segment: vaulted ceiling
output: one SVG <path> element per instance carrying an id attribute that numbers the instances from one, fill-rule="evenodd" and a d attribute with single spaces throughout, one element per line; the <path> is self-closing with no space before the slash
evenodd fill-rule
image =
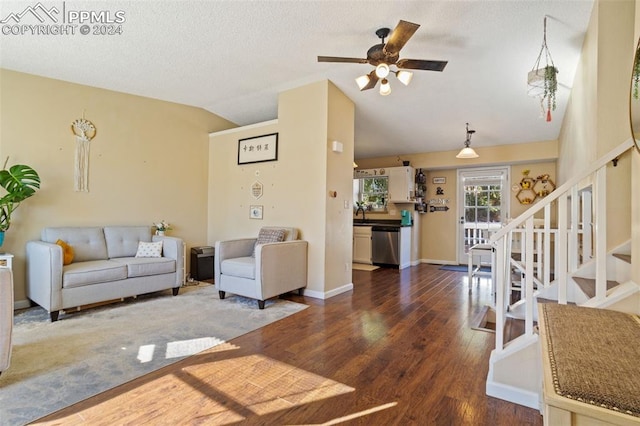
<path id="1" fill-rule="evenodd" d="M 42 3 L 60 22 L 71 11 L 96 11 L 113 20 L 121 10 L 121 35 L 80 34 L 79 26 L 71 35 L 0 35 L 0 66 L 7 69 L 201 107 L 241 125 L 277 118 L 277 96 L 280 91 L 328 78 L 356 104 L 355 158 L 461 149 L 465 138 L 465 122 L 475 131 L 471 146 L 488 146 L 557 139 L 594 1 L 590 0 L 400 1 L 344 1 L 322 0 L 296 1 L 221 1 L 46 1 Z M 380 42 L 374 31 L 383 27 L 394 28 L 401 19 L 421 25 L 400 52 L 400 58 L 444 60 L 449 61 L 443 72 L 416 71 L 408 87 L 391 77 L 392 94 L 381 97 L 377 88 L 360 92 L 353 79 L 374 69 L 370 64 L 318 63 L 317 55 L 365 58 L 368 48 Z M 547 43 L 558 72 L 558 103 L 551 122 L 543 120 L 539 101 L 527 95 L 527 74 L 533 67 L 542 45 L 544 16 L 547 16 Z M 19 25 L 9 14 L 19 14 L 37 2 L 3 1 L 0 12 L 1 25 Z M 19 24 L 39 24 L 34 14 L 21 14 Z"/>

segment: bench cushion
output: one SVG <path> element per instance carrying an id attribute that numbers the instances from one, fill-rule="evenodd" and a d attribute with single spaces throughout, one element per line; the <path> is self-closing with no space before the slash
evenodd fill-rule
<path id="1" fill-rule="evenodd" d="M 542 356 L 549 356 L 555 394 L 561 396 L 640 418 L 640 393 L 638 387 L 640 376 L 640 346 L 635 342 L 640 342 L 640 316 L 611 310 L 550 303 L 540 304 L 540 312 L 543 317 L 544 328 L 541 333 L 546 339 L 548 353 Z"/>

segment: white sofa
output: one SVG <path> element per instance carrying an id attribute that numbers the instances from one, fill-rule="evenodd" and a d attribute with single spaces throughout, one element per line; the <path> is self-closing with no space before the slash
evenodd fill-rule
<path id="1" fill-rule="evenodd" d="M 109 226 L 105 227 L 53 227 L 43 229 L 40 241 L 28 241 L 26 248 L 26 284 L 27 298 L 48 310 L 52 321 L 57 321 L 60 310 L 163 290 L 171 288 L 175 297 L 184 281 L 184 243 L 180 238 L 152 235 L 151 226 Z M 135 257 L 140 242 L 161 241 L 163 245 L 161 257 Z M 57 244 L 58 239 L 73 247 L 74 255 L 72 263 L 63 266 L 63 248 Z"/>
<path id="2" fill-rule="evenodd" d="M 214 262 L 215 266 L 215 284 L 219 292 L 220 298 L 224 299 L 227 292 L 258 300 L 259 309 L 264 309 L 265 300 L 295 290 L 302 294 L 303 289 L 307 284 L 307 261 L 308 241 L 298 240 L 298 232 L 296 228 L 274 227 L 264 227 L 263 229 L 284 230 L 284 241 L 261 244 L 256 244 L 258 238 L 249 238 L 216 242 Z"/>

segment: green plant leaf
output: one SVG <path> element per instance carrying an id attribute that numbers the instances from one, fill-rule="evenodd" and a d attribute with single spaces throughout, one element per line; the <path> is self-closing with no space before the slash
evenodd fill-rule
<path id="1" fill-rule="evenodd" d="M 40 177 L 34 169 L 28 166 L 19 164 L 6 169 L 0 170 L 0 186 L 5 189 L 7 193 L 0 198 L 0 231 L 5 231 L 9 229 L 12 214 L 21 202 L 30 197 L 40 188 Z"/>

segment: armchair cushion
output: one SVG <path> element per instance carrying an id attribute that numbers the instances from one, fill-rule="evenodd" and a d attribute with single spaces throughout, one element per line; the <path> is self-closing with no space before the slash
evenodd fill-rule
<path id="1" fill-rule="evenodd" d="M 255 271 L 256 261 L 254 257 L 238 257 L 240 258 L 225 259 L 221 264 L 221 273 L 226 275 L 238 277 L 251 279 L 251 280 L 255 279 Z"/>
<path id="2" fill-rule="evenodd" d="M 261 228 L 252 253 L 252 257 L 255 257 L 255 246 L 268 243 L 280 242 L 284 241 L 286 232 L 284 229 L 272 228 Z"/>

